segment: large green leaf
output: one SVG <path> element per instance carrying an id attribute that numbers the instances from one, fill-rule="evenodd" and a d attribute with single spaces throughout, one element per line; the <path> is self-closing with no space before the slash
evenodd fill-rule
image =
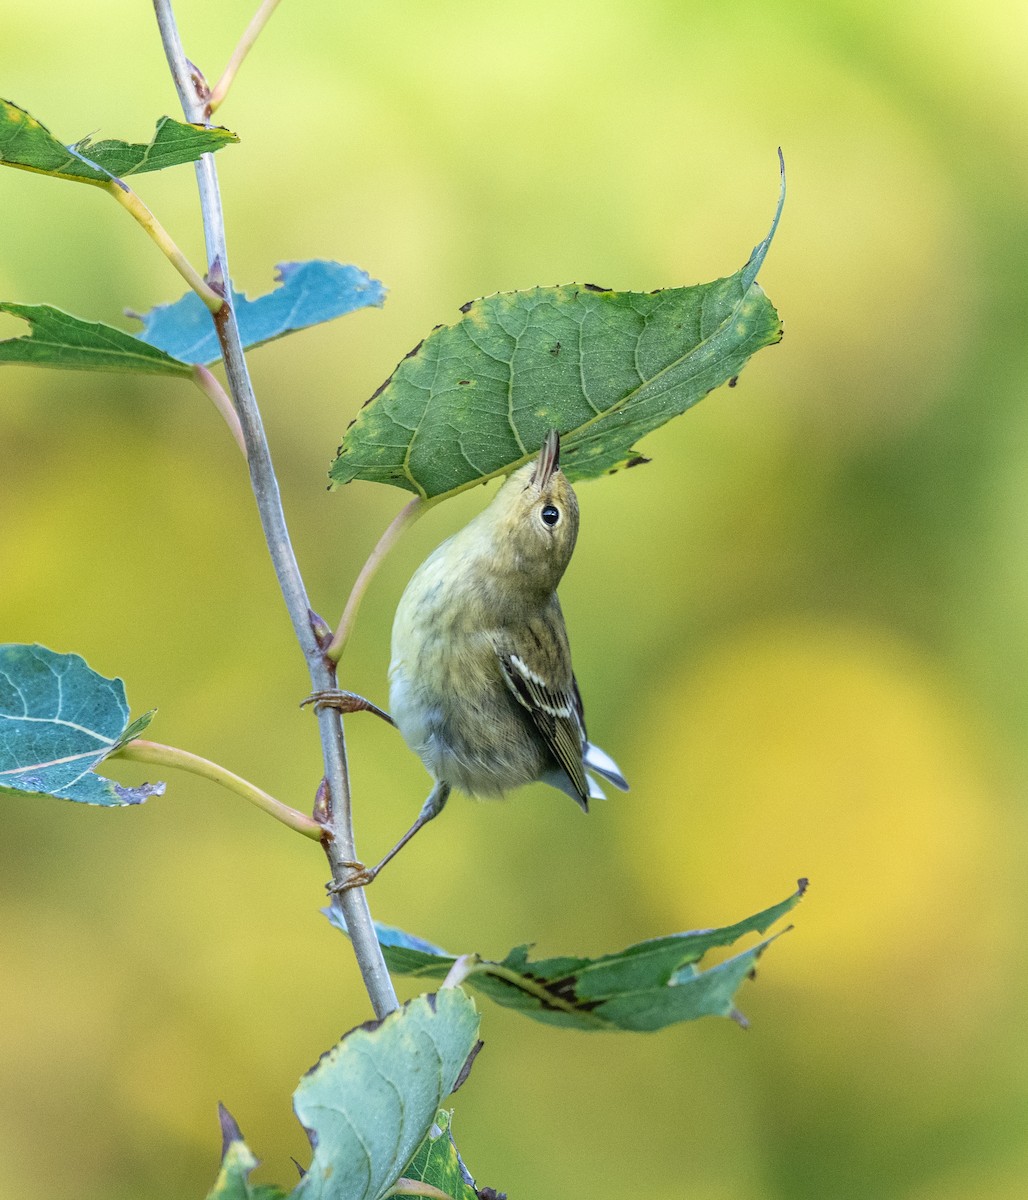
<path id="1" fill-rule="evenodd" d="M 0 310 L 28 322 L 31 330 L 24 336 L 0 340 L 0 363 L 7 363 L 75 369 L 192 376 L 192 365 L 174 358 L 134 336 L 113 326 L 83 320 L 49 305 L 22 305 L 0 301 Z"/>
<path id="2" fill-rule="evenodd" d="M 620 952 L 592 958 L 570 956 L 531 961 L 526 946 L 516 947 L 498 962 L 475 957 L 465 983 L 497 1002 L 546 1023 L 584 1030 L 653 1031 L 675 1023 L 712 1015 L 742 1019 L 735 1006 L 735 995 L 742 982 L 751 975 L 761 954 L 776 937 L 768 938 L 714 966 L 701 970 L 697 964 L 711 949 L 730 946 L 747 934 L 763 933 L 797 905 L 807 886 L 802 879 L 795 893 L 782 902 L 729 927 L 670 935 L 635 944 Z M 445 978 L 458 958 L 421 939 L 389 927 L 376 926 L 389 970 L 422 978 Z M 346 932 L 345 923 L 337 906 L 324 910 L 334 925 Z"/>
<path id="3" fill-rule="evenodd" d="M 164 783 L 125 787 L 94 773 L 100 763 L 142 732 L 153 716 L 151 711 L 131 723 L 122 680 L 108 679 L 94 672 L 78 654 L 58 654 L 40 645 L 0 644 L 0 793 L 49 796 L 107 807 L 133 805 L 164 791 Z"/>
<path id="4" fill-rule="evenodd" d="M 393 484 L 429 499 L 440 499 L 507 472 L 535 455 L 550 427 L 561 432 L 561 466 L 571 480 L 592 478 L 633 462 L 635 441 L 690 407 L 717 386 L 736 377 L 754 352 L 781 339 L 782 328 L 776 311 L 755 280 L 777 225 L 785 195 L 783 174 L 779 203 L 771 230 L 744 267 L 731 276 L 706 284 L 647 293 L 616 292 L 587 285 L 564 285 L 496 295 L 468 303 L 459 322 L 437 328 L 403 360 L 348 428 L 329 475 L 335 485 L 361 479 Z"/>
<path id="5" fill-rule="evenodd" d="M 448 1114 L 440 1111 L 441 1102 L 462 1083 L 477 1049 L 478 1015 L 471 999 L 459 988 L 445 986 L 436 993 L 415 998 L 380 1021 L 371 1021 L 349 1032 L 304 1076 L 294 1093 L 294 1108 L 312 1143 L 313 1157 L 310 1166 L 289 1196 L 290 1200 L 382 1200 L 407 1168 L 406 1178 L 429 1182 L 449 1177 L 456 1155 L 444 1154 L 442 1138 L 452 1147 L 448 1132 Z M 258 1163 L 230 1114 L 221 1107 L 222 1166 L 208 1200 L 283 1200 L 286 1194 L 276 1187 L 251 1185 L 248 1177 Z M 459 1200 L 475 1200 L 458 1191 L 452 1193 Z"/>
<path id="6" fill-rule="evenodd" d="M 441 1103 L 455 1089 L 476 1046 L 479 1019 L 472 1000 L 458 988 L 442 988 L 437 994 L 418 997 L 382 1020 L 350 1031 L 303 1079 L 294 1094 L 294 1111 L 310 1134 L 314 1150 L 312 1163 L 292 1195 L 297 1200 L 379 1200 L 399 1176 L 429 1132 Z"/>
<path id="7" fill-rule="evenodd" d="M 88 137 L 70 146 L 64 145 L 28 112 L 6 100 L 0 100 L 0 165 L 6 165 L 77 182 L 106 186 L 115 178 L 152 171 L 197 160 L 202 154 L 215 151 L 240 139 L 224 128 L 186 124 L 167 117 L 160 118 L 149 144 L 133 144 L 118 140 L 91 141 Z"/>

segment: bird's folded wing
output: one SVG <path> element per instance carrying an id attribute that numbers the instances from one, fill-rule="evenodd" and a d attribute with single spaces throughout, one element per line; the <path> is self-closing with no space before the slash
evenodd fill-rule
<path id="1" fill-rule="evenodd" d="M 535 668 L 524 655 L 498 650 L 498 656 L 506 684 L 517 700 L 527 711 L 547 747 L 583 799 L 590 795 L 583 760 L 583 752 L 585 739 L 580 698 L 574 678 L 570 678 L 570 685 L 561 687 L 546 679 L 543 671 Z"/>

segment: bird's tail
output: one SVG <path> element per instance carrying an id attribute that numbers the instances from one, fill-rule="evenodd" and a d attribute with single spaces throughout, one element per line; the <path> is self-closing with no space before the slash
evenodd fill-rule
<path id="1" fill-rule="evenodd" d="M 616 762 L 599 747 L 591 743 L 587 743 L 583 761 L 587 770 L 594 772 L 611 782 L 614 786 L 623 791 L 629 791 L 629 786 Z M 593 783 L 590 779 L 590 795 L 599 798 L 604 794 L 597 786 L 595 792 Z"/>

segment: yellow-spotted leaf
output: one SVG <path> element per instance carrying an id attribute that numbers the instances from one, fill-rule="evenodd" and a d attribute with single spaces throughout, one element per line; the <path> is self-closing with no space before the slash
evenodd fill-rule
<path id="1" fill-rule="evenodd" d="M 159 118 L 152 141 L 143 145 L 116 140 L 91 141 L 88 137 L 66 146 L 32 115 L 9 101 L 0 100 L 0 164 L 78 182 L 108 187 L 113 178 L 159 170 L 197 160 L 204 153 L 212 152 L 240 139 L 228 129 L 188 124 L 166 117 Z"/>

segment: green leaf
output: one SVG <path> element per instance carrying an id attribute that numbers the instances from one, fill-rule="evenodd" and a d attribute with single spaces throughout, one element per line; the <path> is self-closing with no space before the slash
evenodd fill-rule
<path id="1" fill-rule="evenodd" d="M 152 719 L 152 711 L 130 723 L 123 682 L 96 674 L 79 655 L 56 653 L 40 645 L 0 644 L 0 793 L 23 795 L 48 795 L 77 802 L 110 807 L 136 804 L 164 791 L 164 783 L 125 787 L 93 773 L 100 763 L 142 732 Z"/>
<path id="2" fill-rule="evenodd" d="M 285 1200 L 287 1193 L 275 1186 L 250 1184 L 249 1175 L 259 1165 L 258 1160 L 246 1144 L 236 1122 L 223 1106 L 219 1104 L 219 1115 L 222 1128 L 223 1144 L 221 1168 L 214 1186 L 208 1194 L 207 1200 Z"/>
<path id="3" fill-rule="evenodd" d="M 115 139 L 94 142 L 87 136 L 73 147 L 74 151 L 109 174 L 119 178 L 134 174 L 148 173 L 197 161 L 204 153 L 213 153 L 240 140 L 236 134 L 223 127 L 184 123 L 164 115 L 157 121 L 153 138 L 146 144 L 134 144 Z"/>
<path id="4" fill-rule="evenodd" d="M 7 165 L 77 182 L 106 186 L 114 179 L 128 175 L 159 170 L 197 160 L 202 154 L 215 151 L 240 139 L 224 128 L 186 124 L 163 116 L 157 123 L 154 136 L 149 144 L 132 144 L 117 140 L 91 141 L 88 137 L 71 146 L 64 145 L 26 111 L 6 100 L 0 100 L 0 165 Z"/>
<path id="5" fill-rule="evenodd" d="M 234 1141 L 229 1146 L 223 1156 L 218 1177 L 214 1186 L 208 1194 L 208 1200 L 249 1200 L 255 1193 L 249 1182 L 249 1175 L 259 1164 L 257 1159 L 243 1141 Z"/>
<path id="6" fill-rule="evenodd" d="M 443 988 L 436 994 L 415 998 L 380 1022 L 371 1022 L 350 1032 L 305 1076 L 294 1094 L 294 1110 L 310 1135 L 314 1151 L 310 1167 L 292 1194 L 293 1200 L 379 1200 L 400 1175 L 428 1133 L 444 1098 L 454 1090 L 476 1045 L 479 1019 L 472 1000 L 458 988 Z"/>
<path id="7" fill-rule="evenodd" d="M 71 369 L 116 371 L 193 377 L 193 364 L 219 361 L 221 353 L 208 308 L 192 291 L 173 304 L 157 307 L 141 317 L 146 330 L 137 336 L 107 324 L 87 321 L 48 305 L 23 305 L 0 301 L 0 311 L 28 321 L 31 330 L 25 335 L 0 341 L 0 362 Z M 293 332 L 364 307 L 384 303 L 385 287 L 357 267 L 324 261 L 281 264 L 277 267 L 279 288 L 253 301 L 233 289 L 233 300 L 245 350 Z"/>
<path id="8" fill-rule="evenodd" d="M 550 427 L 561 432 L 561 465 L 570 480 L 593 478 L 637 461 L 636 440 L 683 412 L 720 384 L 735 378 L 754 352 L 781 339 L 782 327 L 774 307 L 754 280 L 769 246 L 784 202 L 784 175 L 773 228 L 744 267 L 729 277 L 705 284 L 650 293 L 615 292 L 588 285 L 567 285 L 494 295 L 465 305 L 458 323 L 437 328 L 404 359 L 348 428 L 329 475 L 334 485 L 360 479 L 393 484 L 428 499 L 442 499 L 511 470 L 534 456 Z"/>
<path id="9" fill-rule="evenodd" d="M 479 1200 L 479 1192 L 472 1177 L 463 1162 L 457 1150 L 450 1130 L 452 1111 L 442 1109 L 437 1113 L 434 1123 L 411 1161 L 402 1172 L 402 1179 L 428 1184 L 455 1200 Z"/>
<path id="10" fill-rule="evenodd" d="M 229 1146 L 223 1157 L 220 1171 L 214 1186 L 208 1194 L 207 1200 L 285 1200 L 290 1194 L 275 1185 L 254 1185 L 249 1180 L 250 1173 L 260 1164 L 244 1141 L 236 1141 Z"/>
<path id="11" fill-rule="evenodd" d="M 784 158 L 781 147 L 778 147 L 778 154 L 780 173 L 780 185 L 778 201 L 770 230 L 763 240 L 755 246 L 741 274 L 742 287 L 748 288 L 754 283 L 776 233 L 784 207 L 786 195 L 786 174 Z"/>
<path id="12" fill-rule="evenodd" d="M 232 302 L 244 347 L 248 349 L 288 334 L 368 306 L 381 306 L 385 299 L 385 286 L 357 267 L 324 260 L 283 263 L 276 267 L 277 288 L 253 301 L 233 288 Z M 220 360 L 221 352 L 209 310 L 195 293 L 189 292 L 177 302 L 156 307 L 140 317 L 145 327 L 139 338 L 186 363 L 209 364 Z"/>
<path id="13" fill-rule="evenodd" d="M 74 369 L 131 372 L 192 377 L 192 367 L 143 342 L 133 335 L 106 324 L 85 321 L 48 305 L 22 305 L 0 301 L 0 310 L 30 323 L 30 333 L 20 337 L 0 340 L 0 362 Z"/>
<path id="14" fill-rule="evenodd" d="M 734 1004 L 736 990 L 753 971 L 761 954 L 779 934 L 765 940 L 704 971 L 696 965 L 711 949 L 730 946 L 747 934 L 763 933 L 797 905 L 808 884 L 800 879 L 797 891 L 783 902 L 728 927 L 669 935 L 633 945 L 620 952 L 595 958 L 567 957 L 530 961 L 526 945 L 512 949 L 502 961 L 476 960 L 464 982 L 497 1002 L 546 1023 L 577 1029 L 652 1031 L 679 1022 L 710 1015 L 726 1016 L 743 1021 Z M 458 958 L 423 940 L 389 927 L 375 926 L 390 971 L 423 978 L 444 978 Z M 332 923 L 347 932 L 340 911 L 334 907 L 324 910 Z"/>
<path id="15" fill-rule="evenodd" d="M 291 1200 L 382 1200 L 401 1176 L 444 1187 L 434 1180 L 450 1179 L 456 1164 L 457 1178 L 470 1180 L 449 1137 L 449 1113 L 440 1110 L 441 1101 L 461 1084 L 477 1048 L 478 1015 L 469 996 L 453 987 L 412 1000 L 379 1022 L 371 1021 L 351 1031 L 304 1076 L 294 1093 L 294 1108 L 309 1137 L 314 1150 L 312 1164 L 289 1196 Z M 283 1200 L 286 1194 L 277 1187 L 251 1185 L 248 1177 L 258 1162 L 231 1115 L 219 1105 L 223 1152 L 220 1174 L 207 1200 Z M 478 1200 L 477 1192 L 450 1191 L 457 1200 Z"/>

